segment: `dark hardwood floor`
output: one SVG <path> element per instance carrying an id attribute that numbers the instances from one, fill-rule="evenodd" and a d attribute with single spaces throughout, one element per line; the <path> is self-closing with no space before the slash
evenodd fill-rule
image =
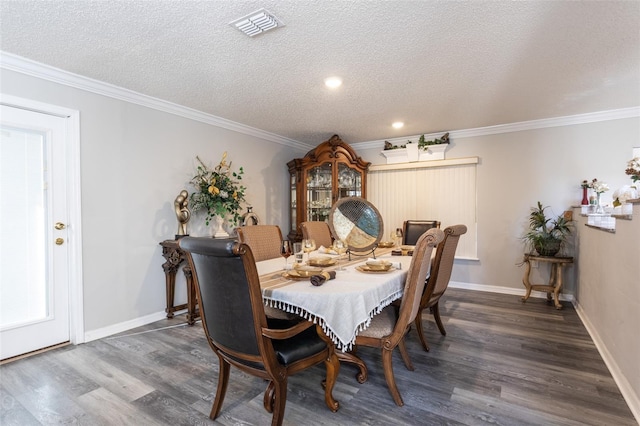
<path id="1" fill-rule="evenodd" d="M 450 289 L 442 300 L 441 312 L 448 335 L 441 337 L 430 315 L 425 314 L 424 321 L 432 351 L 424 353 L 413 330 L 406 342 L 415 368 L 414 372 L 407 371 L 397 352 L 394 358 L 394 372 L 406 406 L 397 407 L 388 393 L 378 351 L 365 347 L 357 352 L 369 366 L 369 381 L 357 384 L 354 368 L 342 365 L 334 394 L 341 406 L 337 413 L 331 413 L 325 405 L 322 387 L 323 367 L 319 366 L 290 378 L 285 417 L 286 425 L 381 425 L 400 424 L 423 425 L 457 424 L 528 425 L 633 425 L 637 424 L 588 334 L 571 305 L 564 301 L 564 310 L 558 311 L 541 299 L 531 299 L 523 305 L 516 296 Z M 266 383 L 232 368 L 229 386 L 220 417 L 215 422 L 208 419 L 217 380 L 218 363 L 204 339 L 201 323 L 189 328 L 182 315 L 171 320 L 165 320 L 118 335 L 77 346 L 67 346 L 0 366 L 0 424 L 4 426 L 64 424 L 95 425 L 263 425 L 271 423 L 271 416 L 261 406 Z"/>

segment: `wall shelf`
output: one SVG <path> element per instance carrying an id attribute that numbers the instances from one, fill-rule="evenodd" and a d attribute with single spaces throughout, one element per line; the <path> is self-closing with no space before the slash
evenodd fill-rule
<path id="1" fill-rule="evenodd" d="M 597 229 L 610 233 L 614 233 L 616 232 L 615 228 L 606 228 L 598 226 L 593 225 L 585 224 L 586 227 Z"/>

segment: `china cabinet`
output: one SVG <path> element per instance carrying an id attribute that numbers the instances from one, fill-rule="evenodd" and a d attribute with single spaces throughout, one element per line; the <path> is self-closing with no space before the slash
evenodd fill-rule
<path id="1" fill-rule="evenodd" d="M 289 170 L 290 216 L 290 224 L 291 228 L 288 236 L 289 240 L 298 241 L 303 237 L 299 225 L 305 221 L 328 221 L 330 211 L 333 204 L 342 198 L 356 196 L 366 198 L 366 174 L 370 164 L 357 156 L 354 150 L 336 134 L 307 153 L 303 158 L 291 160 L 287 165 Z"/>

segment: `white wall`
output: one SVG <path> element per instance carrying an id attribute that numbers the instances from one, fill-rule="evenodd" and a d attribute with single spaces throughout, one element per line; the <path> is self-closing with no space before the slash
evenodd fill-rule
<path id="1" fill-rule="evenodd" d="M 524 290 L 522 283 L 523 268 L 516 265 L 521 262 L 524 248 L 520 238 L 524 233 L 530 208 L 540 201 L 557 215 L 580 203 L 582 196 L 580 184 L 582 180 L 596 178 L 609 183 L 611 190 L 603 195 L 603 201 L 610 202 L 614 189 L 632 182 L 624 173 L 627 161 L 631 159 L 632 147 L 640 145 L 640 119 L 636 117 L 593 123 L 463 138 L 452 138 L 446 159 L 476 156 L 480 159 L 477 170 L 478 253 L 479 261 L 456 260 L 451 280 L 463 283 L 501 287 L 519 291 Z M 363 149 L 354 143 L 357 154 L 374 164 L 384 164 L 385 159 L 380 153 L 383 147 Z M 575 268 L 569 267 L 565 277 L 565 293 L 575 294 Z M 539 281 L 548 279 L 547 265 L 541 265 L 540 270 L 531 275 Z M 569 254 L 575 248 L 569 247 Z"/>
<path id="2" fill-rule="evenodd" d="M 276 224 L 288 230 L 288 218 L 284 214 L 288 201 L 288 193 L 278 188 L 286 188 L 288 176 L 286 162 L 305 153 L 290 147 L 145 107 L 3 69 L 0 75 L 0 92 L 80 111 L 81 168 L 82 194 L 84 325 L 86 334 L 164 311 L 166 305 L 160 241 L 173 238 L 178 227 L 172 203 L 182 188 L 191 191 L 187 184 L 195 170 L 195 155 L 215 166 L 226 150 L 234 168 L 241 166 L 245 169 L 244 183 L 248 188 L 246 198 L 264 223 Z M 191 235 L 206 235 L 200 216 L 194 216 L 189 223 Z M 178 277 L 176 304 L 187 301 L 181 272 Z"/>

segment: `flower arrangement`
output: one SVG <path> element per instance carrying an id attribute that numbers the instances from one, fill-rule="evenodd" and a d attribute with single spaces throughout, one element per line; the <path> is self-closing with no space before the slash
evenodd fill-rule
<path id="1" fill-rule="evenodd" d="M 242 166 L 237 173 L 231 171 L 231 163 L 227 164 L 226 161 L 227 154 L 225 151 L 219 164 L 212 170 L 207 167 L 197 155 L 196 158 L 199 164 L 196 170 L 196 174 L 191 180 L 191 184 L 195 187 L 195 191 L 190 196 L 194 211 L 201 210 L 206 210 L 205 223 L 207 227 L 214 216 L 219 216 L 223 217 L 228 214 L 233 215 L 233 223 L 236 225 L 241 217 L 239 213 L 241 202 L 245 201 L 244 197 L 246 188 L 238 182 L 242 179 L 244 172 Z"/>
<path id="2" fill-rule="evenodd" d="M 631 176 L 631 178 L 634 183 L 640 180 L 640 157 L 635 157 L 627 163 L 627 168 L 625 171 L 626 174 Z"/>
<path id="3" fill-rule="evenodd" d="M 600 194 L 609 190 L 608 184 L 605 183 L 597 180 L 595 177 L 589 185 L 589 188 L 593 189 L 596 194 Z"/>
<path id="4" fill-rule="evenodd" d="M 613 204 L 615 208 L 620 205 L 625 204 L 628 200 L 638 198 L 638 193 L 637 189 L 633 186 L 625 185 L 620 188 L 614 192 L 612 196 L 614 200 Z"/>
<path id="5" fill-rule="evenodd" d="M 581 187 L 584 189 L 591 187 L 590 186 L 589 182 L 587 180 L 583 180 L 581 184 Z"/>

